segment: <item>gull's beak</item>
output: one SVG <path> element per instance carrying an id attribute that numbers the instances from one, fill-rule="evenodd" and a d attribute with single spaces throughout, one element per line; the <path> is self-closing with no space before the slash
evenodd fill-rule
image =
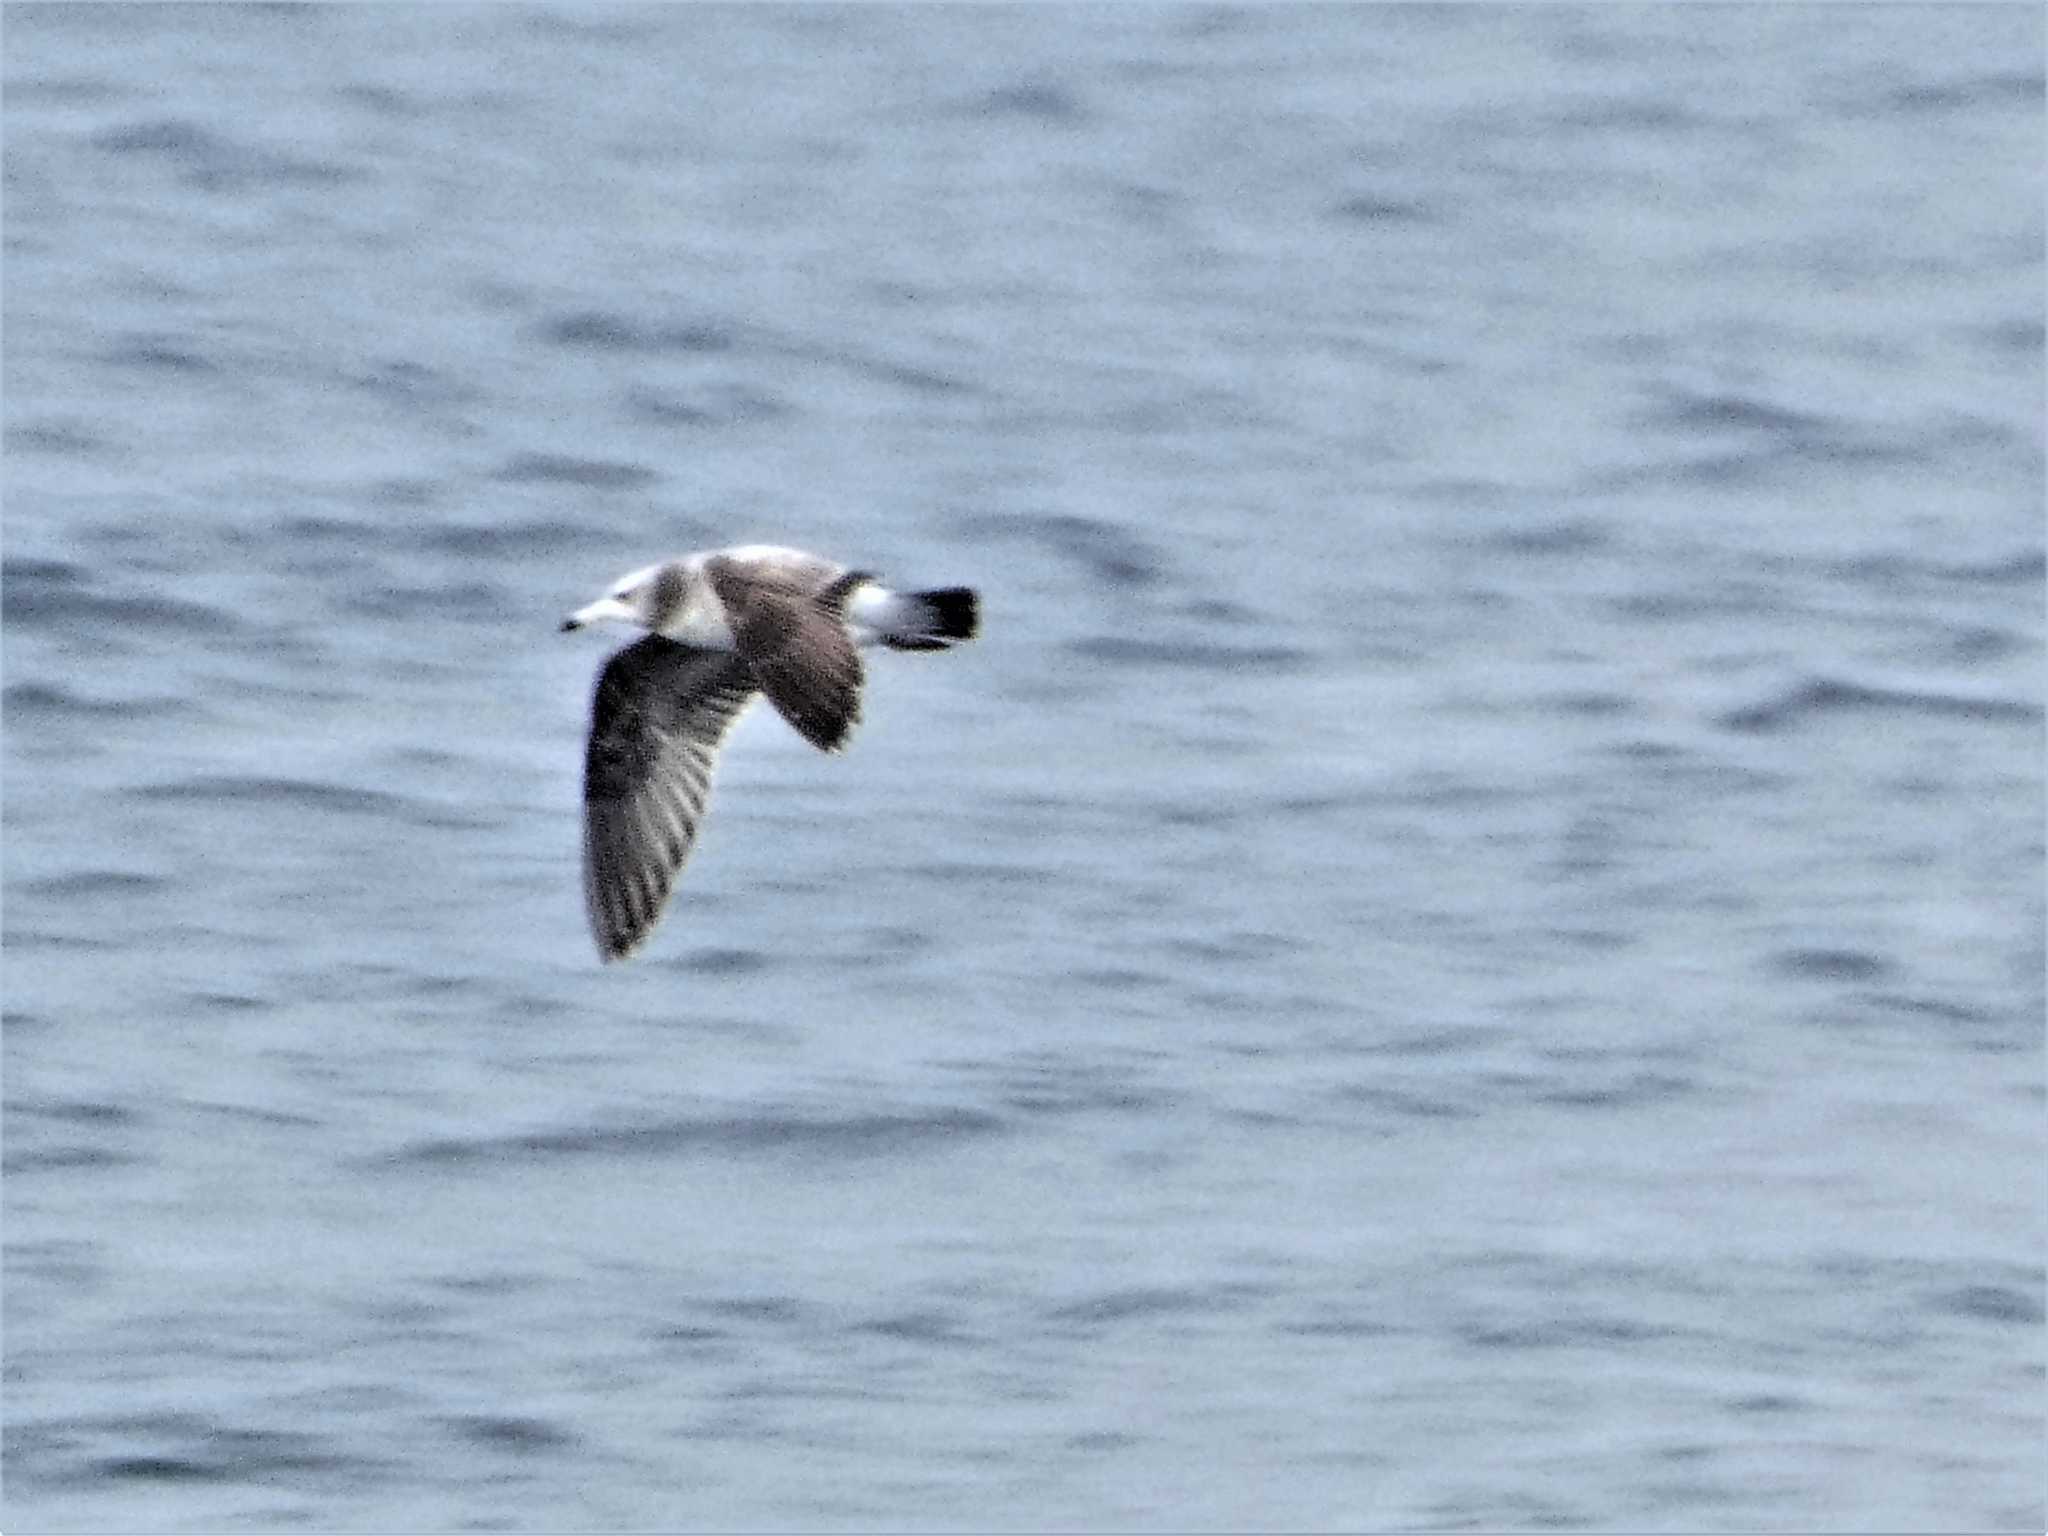
<path id="1" fill-rule="evenodd" d="M 560 626 L 562 632 L 574 631 L 593 623 L 609 619 L 630 622 L 637 622 L 637 616 L 629 606 L 616 598 L 607 596 L 592 603 L 566 617 Z"/>

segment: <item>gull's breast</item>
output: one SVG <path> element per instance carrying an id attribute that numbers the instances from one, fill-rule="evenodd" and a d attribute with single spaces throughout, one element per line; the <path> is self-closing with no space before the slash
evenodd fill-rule
<path id="1" fill-rule="evenodd" d="M 728 651 L 735 649 L 735 639 L 723 605 L 714 594 L 705 593 L 699 601 L 694 602 L 678 617 L 661 626 L 657 631 L 666 638 L 700 649 Z"/>
<path id="2" fill-rule="evenodd" d="M 677 587 L 660 606 L 661 620 L 653 628 L 665 638 L 700 649 L 729 651 L 735 649 L 735 637 L 725 606 L 703 570 L 671 567 Z"/>

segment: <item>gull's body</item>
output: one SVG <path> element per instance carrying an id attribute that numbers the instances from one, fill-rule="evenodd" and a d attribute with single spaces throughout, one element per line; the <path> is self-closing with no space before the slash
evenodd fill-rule
<path id="1" fill-rule="evenodd" d="M 596 685 L 585 770 L 584 892 L 594 935 L 606 961 L 630 955 L 655 928 L 694 842 L 723 738 L 757 692 L 765 694 L 790 724 L 821 750 L 838 751 L 859 718 L 863 670 L 858 648 L 878 644 L 901 650 L 938 650 L 974 635 L 979 621 L 977 596 L 967 588 L 894 593 L 864 573 L 808 553 L 778 546 L 750 545 L 690 554 L 632 571 L 563 623 L 565 631 L 608 620 L 638 625 L 649 634 L 611 656 Z"/>

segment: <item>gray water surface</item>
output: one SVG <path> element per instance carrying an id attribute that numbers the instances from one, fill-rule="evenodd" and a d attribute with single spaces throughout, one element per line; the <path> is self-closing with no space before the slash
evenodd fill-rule
<path id="1" fill-rule="evenodd" d="M 1720 1530 L 2043 1528 L 2043 26 L 2036 7 L 1029 8 L 7 7 L 4 18 L 6 1530 L 1598 1528 Z M 908 583 L 978 585 L 986 635 L 948 656 L 879 656 L 853 750 L 827 760 L 761 709 L 738 729 L 678 904 L 640 959 L 597 966 L 577 877 L 582 726 L 605 640 L 553 629 L 620 572 L 667 552 L 757 538 L 802 543 Z"/>

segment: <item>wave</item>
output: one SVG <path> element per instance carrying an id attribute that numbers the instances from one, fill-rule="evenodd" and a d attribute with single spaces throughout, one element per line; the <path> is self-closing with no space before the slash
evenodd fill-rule
<path id="1" fill-rule="evenodd" d="M 885 1155 L 1002 1132 L 1007 1124 L 991 1113 L 946 1107 L 928 1111 L 829 1116 L 767 1111 L 757 1114 L 625 1121 L 474 1137 L 437 1138 L 412 1142 L 377 1160 L 383 1163 L 427 1167 L 465 1167 L 570 1157 L 670 1156 L 695 1152 L 785 1153 L 832 1158 Z"/>
<path id="2" fill-rule="evenodd" d="M 1820 676 L 1797 680 L 1763 698 L 1722 713 L 1720 723 L 1728 729 L 1753 734 L 1775 733 L 1833 713 L 1870 710 L 1957 717 L 1996 723 L 2034 724 L 2044 718 L 2044 706 L 2035 700 L 1945 684 L 1869 681 Z"/>

